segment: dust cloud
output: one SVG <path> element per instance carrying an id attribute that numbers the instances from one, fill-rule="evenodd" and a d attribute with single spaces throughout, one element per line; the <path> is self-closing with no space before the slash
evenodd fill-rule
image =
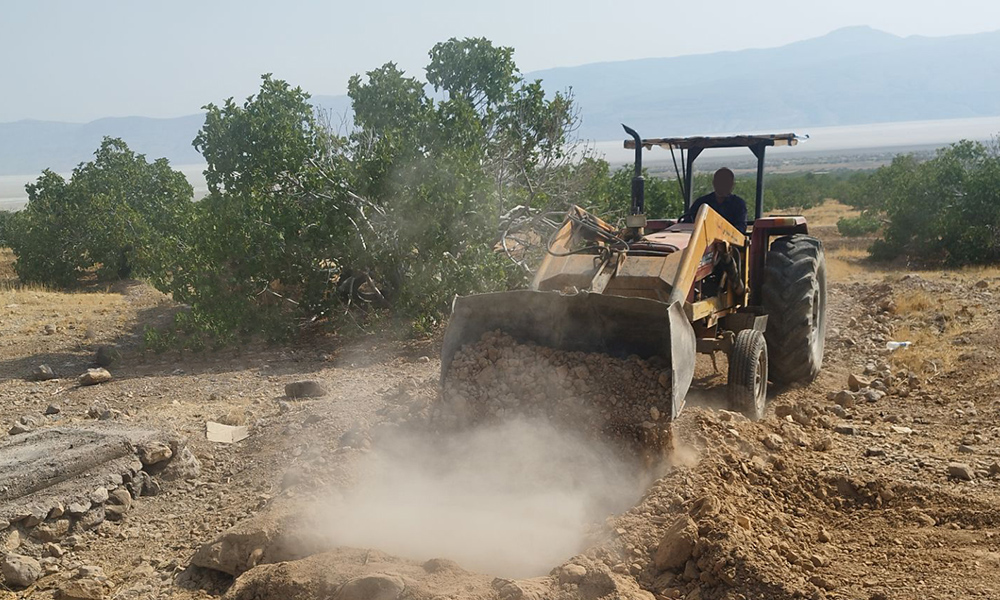
<path id="1" fill-rule="evenodd" d="M 518 420 L 443 437 L 426 434 L 405 434 L 378 441 L 365 478 L 331 508 L 331 534 L 338 545 L 376 549 L 412 559 L 449 558 L 467 569 L 513 578 L 541 575 L 581 550 L 588 525 L 603 522 L 607 516 L 631 507 L 646 486 L 638 466 L 625 461 L 608 448 L 543 422 Z"/>

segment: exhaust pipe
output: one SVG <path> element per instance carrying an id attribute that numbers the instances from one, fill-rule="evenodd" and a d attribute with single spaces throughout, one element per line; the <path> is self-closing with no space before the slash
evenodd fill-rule
<path id="1" fill-rule="evenodd" d="M 631 184 L 631 204 L 630 215 L 637 215 L 644 214 L 644 178 L 642 175 L 642 148 L 641 138 L 635 130 L 623 124 L 624 131 L 635 139 L 635 146 L 634 174 Z"/>

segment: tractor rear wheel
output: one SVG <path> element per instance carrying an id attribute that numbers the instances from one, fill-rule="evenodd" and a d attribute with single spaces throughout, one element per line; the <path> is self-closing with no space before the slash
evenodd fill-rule
<path id="1" fill-rule="evenodd" d="M 768 353 L 765 337 L 760 331 L 748 329 L 737 333 L 729 355 L 728 378 L 728 389 L 729 403 L 732 410 L 740 412 L 752 420 L 760 420 L 765 416 L 768 373 Z"/>
<path id="2" fill-rule="evenodd" d="M 766 256 L 762 290 L 763 308 L 768 317 L 765 335 L 771 362 L 770 375 L 773 382 L 783 384 L 806 383 L 814 379 L 820 371 L 824 353 L 826 326 L 826 275 L 824 251 L 820 240 L 802 233 L 779 238 L 773 241 Z"/>

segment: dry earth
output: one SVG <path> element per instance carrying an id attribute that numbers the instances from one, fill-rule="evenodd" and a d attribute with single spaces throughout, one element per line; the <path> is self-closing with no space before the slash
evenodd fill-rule
<path id="1" fill-rule="evenodd" d="M 677 450 L 625 507 L 590 518 L 577 547 L 531 573 L 510 575 L 492 569 L 471 552 L 431 557 L 387 542 L 343 545 L 339 542 L 352 523 L 337 519 L 335 506 L 367 480 L 373 456 L 411 430 L 426 431 L 438 383 L 437 344 L 370 338 L 343 345 L 333 340 L 286 348 L 252 348 L 199 354 L 143 353 L 139 340 L 144 325 L 165 322 L 174 308 L 167 299 L 136 282 L 70 294 L 16 286 L 6 264 L 0 264 L 0 417 L 4 432 L 27 416 L 35 428 L 91 425 L 102 416 L 117 426 L 161 429 L 184 436 L 202 468 L 197 477 L 163 482 L 159 495 L 138 497 L 121 520 L 102 523 L 58 541 L 59 549 L 28 543 L 15 550 L 41 560 L 42 576 L 25 589 L 8 582 L 10 598 L 571 598 L 840 598 L 844 599 L 991 598 L 1000 594 L 1000 396 L 997 371 L 999 271 L 920 271 L 876 269 L 862 261 L 861 243 L 838 238 L 833 224 L 844 209 L 828 204 L 809 215 L 827 247 L 831 276 L 826 364 L 818 380 L 804 389 L 773 390 L 768 418 L 755 424 L 721 408 L 717 393 L 724 377 L 702 364 L 696 393 L 675 428 Z M 390 519 L 398 511 L 410 521 L 431 520 L 427 505 L 407 513 L 417 494 L 399 473 L 387 505 L 372 505 L 401 537 L 408 522 Z M 103 344 L 120 349 L 110 382 L 81 388 L 76 382 Z M 207 441 L 204 424 L 209 420 L 249 427 L 250 437 L 232 445 Z M 326 389 L 322 397 L 288 398 L 285 384 L 313 379 Z M 525 553 L 544 542 L 546 527 L 518 531 Z M 41 364 L 49 365 L 58 379 L 31 382 L 30 375 Z M 889 352 L 886 341 L 912 341 L 912 347 Z M 457 515 L 454 523 L 434 519 L 435 528 L 466 527 Z M 516 457 L 523 440 L 510 439 L 509 454 Z M 459 496 L 448 514 L 462 515 Z M 559 463 L 559 475 L 575 468 Z"/>

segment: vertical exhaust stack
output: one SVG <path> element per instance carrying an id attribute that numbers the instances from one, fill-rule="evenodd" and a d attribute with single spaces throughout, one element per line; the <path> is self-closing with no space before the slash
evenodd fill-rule
<path id="1" fill-rule="evenodd" d="M 631 184 L 631 202 L 630 211 L 626 219 L 626 225 L 630 231 L 630 237 L 637 239 L 644 234 L 643 230 L 646 225 L 646 219 L 644 207 L 644 178 L 642 174 L 642 152 L 643 148 L 640 135 L 633 129 L 623 124 L 624 131 L 635 140 L 634 174 Z"/>

